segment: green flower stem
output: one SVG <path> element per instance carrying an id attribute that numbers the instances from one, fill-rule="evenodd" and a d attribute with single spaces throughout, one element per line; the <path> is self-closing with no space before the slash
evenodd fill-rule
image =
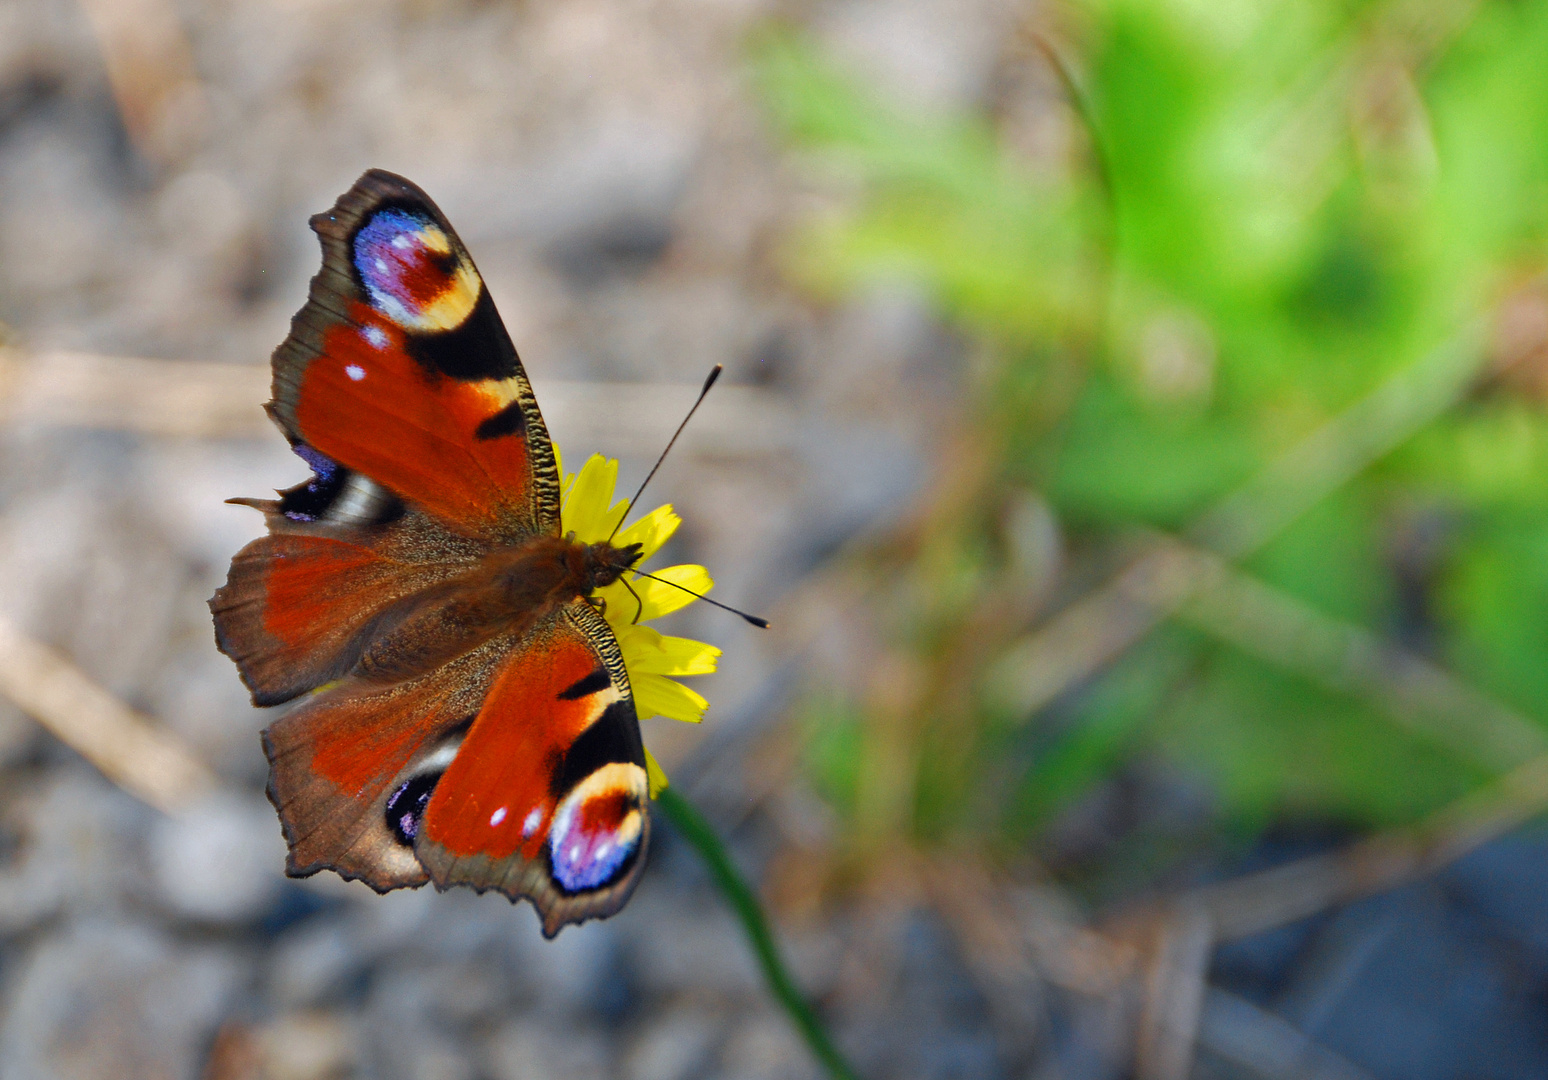
<path id="1" fill-rule="evenodd" d="M 765 979 L 774 996 L 784 1008 L 816 1057 L 834 1080 L 856 1080 L 856 1074 L 835 1046 L 810 1005 L 795 985 L 781 958 L 764 913 L 752 890 L 733 864 L 725 846 L 702 815 L 673 788 L 669 787 L 659 793 L 655 802 L 708 866 L 716 884 L 740 919 L 760 964 Z"/>

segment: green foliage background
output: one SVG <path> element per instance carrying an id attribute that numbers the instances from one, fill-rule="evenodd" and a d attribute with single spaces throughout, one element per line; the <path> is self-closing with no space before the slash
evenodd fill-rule
<path id="1" fill-rule="evenodd" d="M 1389 379 L 1476 326 L 1539 310 L 1548 251 L 1548 1 L 1361 3 L 1344 0 L 1094 0 L 1062 7 L 1047 25 L 1024 28 L 1025 64 L 1067 77 L 1076 147 L 1063 162 L 1024 154 L 1002 114 L 929 115 L 901 108 L 803 39 L 774 31 L 754 45 L 755 68 L 770 113 L 795 147 L 845 194 L 839 208 L 807 222 L 785 253 L 792 275 L 817 295 L 839 298 L 885 280 L 927 288 L 945 318 L 993 359 L 973 388 L 975 419 L 997 433 L 983 496 L 945 539 L 926 540 L 879 582 L 894 643 L 931 672 L 972 623 L 964 611 L 1006 591 L 1009 568 L 997 531 L 1007 499 L 1030 490 L 1057 518 L 1074 570 L 1099 564 L 1140 527 L 1180 532 L 1220 498 Z M 1245 837 L 1273 821 L 1306 817 L 1367 827 L 1408 821 L 1488 777 L 1481 764 L 1394 723 L 1378 704 L 1323 687 L 1306 672 L 1271 664 L 1183 623 L 1169 621 L 1078 693 L 1033 717 L 999 715 L 977 672 L 960 707 L 919 706 L 906 828 L 916 840 L 974 833 L 1024 848 L 1097 785 L 1145 760 L 1208 778 L 1218 828 Z M 1424 655 L 1537 721 L 1548 718 L 1548 446 L 1537 343 L 1501 345 L 1484 332 L 1477 380 L 1459 402 L 1294 521 L 1241 568 L 1321 612 Z M 852 821 L 864 782 L 872 711 L 860 691 L 838 689 L 811 706 L 809 759 L 817 784 Z"/>

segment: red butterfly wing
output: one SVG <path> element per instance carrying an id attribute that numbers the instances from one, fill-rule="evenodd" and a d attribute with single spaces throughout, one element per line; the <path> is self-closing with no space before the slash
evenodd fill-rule
<path id="1" fill-rule="evenodd" d="M 272 765 L 268 793 L 279 812 L 290 851 L 286 870 L 293 876 L 305 876 L 331 868 L 346 878 L 362 880 L 379 891 L 423 884 L 429 878 L 413 852 L 412 835 L 402 832 L 402 815 L 390 813 L 388 803 L 419 775 L 444 769 L 513 642 L 508 638 L 494 640 L 420 679 L 383 688 L 351 678 L 312 697 L 264 731 L 264 747 Z"/>
<path id="2" fill-rule="evenodd" d="M 467 569 L 478 555 L 427 518 L 410 512 L 393 521 L 369 526 L 342 526 L 331 521 L 303 522 L 288 519 L 278 509 L 283 503 L 267 503 L 271 533 L 247 545 L 233 560 L 228 580 L 211 600 L 219 648 L 234 660 L 257 705 L 279 704 L 349 673 L 380 614 Z"/>
<path id="3" fill-rule="evenodd" d="M 550 441 L 521 363 L 473 261 L 436 205 L 416 185 L 387 172 L 372 169 L 329 211 L 310 220 L 322 243 L 325 263 L 311 285 L 310 300 L 293 320 L 291 334 L 275 353 L 272 413 L 292 440 L 381 485 L 463 535 L 508 542 L 533 534 L 557 535 L 559 521 L 558 477 Z"/>
<path id="4" fill-rule="evenodd" d="M 609 915 L 622 907 L 638 881 L 648 841 L 647 783 L 643 746 L 622 656 L 607 622 L 588 604 L 579 600 L 535 628 L 504 663 L 464 741 L 434 787 L 417 833 L 416 852 L 438 887 L 461 884 L 533 900 L 550 937 L 564 924 Z"/>

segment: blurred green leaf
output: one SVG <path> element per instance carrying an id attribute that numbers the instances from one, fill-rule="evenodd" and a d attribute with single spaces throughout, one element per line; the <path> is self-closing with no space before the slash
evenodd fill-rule
<path id="1" fill-rule="evenodd" d="M 1180 529 L 1291 446 L 1514 295 L 1530 298 L 1518 364 L 1293 522 L 1243 568 L 1317 610 L 1429 654 L 1535 718 L 1548 718 L 1548 39 L 1548 0 L 1353 4 L 1338 0 L 1090 0 L 1064 9 L 1080 43 L 1073 63 L 1091 130 L 1067 161 L 1027 163 L 990 111 L 953 117 L 906 110 L 829 62 L 808 39 L 772 32 L 754 47 L 755 70 L 772 115 L 795 149 L 829 181 L 831 202 L 798 230 L 783 253 L 792 276 L 831 300 L 898 277 L 927 289 L 945 318 L 996 359 L 975 407 L 1001 456 L 977 498 L 990 506 L 1004 485 L 1037 485 L 1069 533 L 1072 582 L 1094 583 L 1136 526 Z M 919 717 L 923 747 L 970 746 L 977 772 L 921 766 L 919 814 L 941 821 L 957 805 L 962 829 L 1041 830 L 1107 778 L 1156 755 L 1213 778 L 1221 827 L 1243 833 L 1288 814 L 1365 825 L 1406 821 L 1481 780 L 1477 767 L 1395 726 L 1379 708 L 1174 626 L 1028 724 L 1004 724 L 988 704 Z M 986 631 L 971 616 L 1013 585 L 997 579 L 990 511 L 945 549 L 974 555 L 970 576 L 937 554 L 889 571 L 889 587 L 918 598 L 897 633 L 929 665 L 942 656 L 975 658 Z M 813 744 L 813 770 L 839 802 L 861 742 L 830 732 Z"/>

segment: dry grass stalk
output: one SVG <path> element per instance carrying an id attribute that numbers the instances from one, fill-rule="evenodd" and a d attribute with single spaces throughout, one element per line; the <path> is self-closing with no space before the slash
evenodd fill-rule
<path id="1" fill-rule="evenodd" d="M 1004 1051 L 1013 1057 L 1030 1049 L 1043 1024 L 1045 999 L 1043 976 L 1029 952 L 1023 947 L 1017 920 L 1004 890 L 997 889 L 982 865 L 971 859 L 949 860 L 945 858 L 921 862 L 919 867 L 930 902 L 948 923 L 976 980 L 983 989 Z"/>
<path id="2" fill-rule="evenodd" d="M 1342 1057 L 1318 1045 L 1288 1021 L 1236 995 L 1211 987 L 1205 997 L 1199 1032 L 1199 1043 L 1220 1057 L 1245 1067 L 1266 1080 L 1372 1080 L 1371 1076 Z"/>
<path id="3" fill-rule="evenodd" d="M 62 654 L 28 637 L 0 618 L 0 692 L 100 770 L 110 780 L 148 804 L 171 815 L 186 810 L 215 789 L 215 776 L 183 740 L 129 707 L 84 674 Z"/>
<path id="4" fill-rule="evenodd" d="M 1136 1033 L 1134 1055 L 1137 1080 L 1185 1080 L 1191 1074 L 1197 1035 L 1205 996 L 1207 971 L 1214 944 L 1214 934 L 1208 910 L 1184 900 L 1172 905 L 1166 916 L 1153 925 L 1153 941 L 1147 951 L 1141 987 L 1141 1006 Z"/>
<path id="5" fill-rule="evenodd" d="M 1014 945 L 1044 980 L 1079 994 L 1118 1001 L 1137 996 L 1133 1051 L 1138 1077 L 1163 1079 L 1189 1076 L 1195 1039 L 1231 1060 L 1253 1065 L 1246 1047 L 1259 1046 L 1266 1076 L 1358 1078 L 1359 1070 L 1312 1043 L 1287 1023 L 1207 986 L 1205 976 L 1214 944 L 1263 932 L 1425 877 L 1548 810 L 1548 754 L 1542 754 L 1433 814 L 1414 827 L 1385 832 L 1341 849 L 1169 898 L 1098 930 L 1082 925 L 1044 892 L 1012 889 L 996 883 L 982 865 L 956 857 L 938 862 L 927 875 L 933 899 L 971 958 Z M 1020 961 L 997 956 L 997 970 L 1015 971 Z M 1004 981 L 998 976 L 981 980 L 987 993 Z"/>
<path id="6" fill-rule="evenodd" d="M 162 168 L 175 164 L 193 148 L 208 122 L 208 104 L 195 70 L 193 51 L 171 0 L 80 0 L 96 37 L 116 104 L 131 141 L 145 161 Z"/>
<path id="7" fill-rule="evenodd" d="M 206 438 L 269 438 L 277 434 L 260 407 L 270 396 L 270 365 L 156 359 L 58 351 L 27 354 L 15 349 L 0 349 L 0 419 L 8 423 L 87 427 L 173 437 Z M 550 431 L 562 446 L 644 456 L 658 452 L 672 429 L 659 418 L 679 415 L 693 400 L 693 391 L 685 386 L 533 380 Z M 685 434 L 681 446 L 699 454 L 727 457 L 784 453 L 793 448 L 800 429 L 792 410 L 779 395 L 761 388 L 720 384 Z"/>
<path id="8" fill-rule="evenodd" d="M 1524 763 L 1483 788 L 1443 808 L 1414 827 L 1381 833 L 1336 852 L 1312 857 L 1196 891 L 1188 899 L 1209 912 L 1220 941 L 1248 936 L 1299 920 L 1335 906 L 1390 890 L 1435 872 L 1457 859 L 1548 810 L 1548 753 Z"/>
<path id="9" fill-rule="evenodd" d="M 1333 691 L 1361 697 L 1409 729 L 1493 770 L 1506 770 L 1548 750 L 1548 740 L 1536 723 L 1428 660 L 1394 646 L 1361 627 L 1327 616 L 1295 597 L 1231 566 L 1226 560 L 1206 551 L 1160 538 L 1181 576 L 1191 583 L 1190 595 L 1177 612 L 1180 618 L 1246 651 L 1303 675 Z"/>

